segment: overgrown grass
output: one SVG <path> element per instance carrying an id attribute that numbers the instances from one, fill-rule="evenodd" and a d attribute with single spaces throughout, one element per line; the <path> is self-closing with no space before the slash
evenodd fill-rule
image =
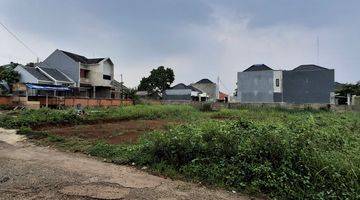
<path id="1" fill-rule="evenodd" d="M 200 112 L 190 106 L 185 106 L 167 105 L 163 106 L 159 105 L 150 106 L 140 105 L 133 106 L 112 108 L 98 108 L 86 109 L 85 114 L 86 115 L 78 116 L 74 109 L 58 110 L 44 108 L 37 110 L 25 110 L 15 114 L 0 115 L 0 127 L 12 128 L 31 127 L 44 125 L 67 124 L 79 124 L 95 122 L 99 121 L 116 120 L 143 119 L 158 119 L 162 118 L 171 119 L 191 120 L 200 117 Z"/>
<path id="2" fill-rule="evenodd" d="M 91 155 L 103 157 L 119 163 L 135 163 L 141 166 L 146 165 L 155 171 L 164 173 L 171 176 L 180 176 L 229 189 L 254 193 L 263 193 L 273 198 L 286 199 L 360 199 L 360 185 L 359 181 L 360 169 L 360 114 L 354 113 L 343 113 L 304 111 L 292 111 L 273 109 L 267 109 L 263 111 L 259 109 L 242 109 L 240 110 L 226 110 L 209 114 L 213 116 L 226 118 L 230 116 L 232 120 L 211 120 L 178 126 L 165 132 L 158 131 L 145 135 L 138 144 L 128 146 L 99 143 L 89 149 Z"/>
<path id="3" fill-rule="evenodd" d="M 63 149 L 71 151 L 79 151 L 106 159 L 119 164 L 135 163 L 139 166 L 147 166 L 155 172 L 165 174 L 172 177 L 182 177 L 190 180 L 199 181 L 228 189 L 251 193 L 263 193 L 272 198 L 283 199 L 360 199 L 360 114 L 351 112 L 342 113 L 308 110 L 290 110 L 275 108 L 242 108 L 238 110 L 230 110 L 226 109 L 213 112 L 201 112 L 189 106 L 148 106 L 140 105 L 136 106 L 107 109 L 88 109 L 85 116 L 77 116 L 75 112 L 71 110 L 60 111 L 44 109 L 37 111 L 24 111 L 17 115 L 7 115 L 1 119 L 0 126 L 11 127 L 21 127 L 20 132 L 27 135 L 41 135 L 43 144 L 51 144 Z M 105 120 L 148 119 L 156 119 L 165 118 L 182 120 L 189 123 L 173 127 L 165 131 L 157 131 L 144 135 L 137 144 L 115 145 L 108 144 L 103 141 L 92 141 L 76 138 L 65 138 L 45 133 L 35 133 L 27 127 L 51 123 L 86 123 Z"/>

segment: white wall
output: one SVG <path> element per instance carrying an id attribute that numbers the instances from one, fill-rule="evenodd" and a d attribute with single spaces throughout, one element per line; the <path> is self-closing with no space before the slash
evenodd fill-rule
<path id="1" fill-rule="evenodd" d="M 104 61 L 103 64 L 103 74 L 113 76 L 114 69 L 110 62 L 108 61 Z"/>
<path id="2" fill-rule="evenodd" d="M 276 93 L 282 93 L 283 89 L 283 75 L 282 71 L 274 71 L 273 86 L 275 94 Z M 276 86 L 276 79 L 279 79 L 279 86 Z"/>
<path id="3" fill-rule="evenodd" d="M 89 78 L 91 82 L 92 85 L 97 86 L 102 86 L 109 87 L 111 82 L 113 79 L 114 71 L 114 67 L 110 62 L 106 61 L 102 61 L 98 64 L 90 65 L 82 67 L 85 69 L 89 69 L 90 70 L 89 74 Z M 103 75 L 107 75 L 111 76 L 111 80 L 107 80 L 103 79 Z"/>

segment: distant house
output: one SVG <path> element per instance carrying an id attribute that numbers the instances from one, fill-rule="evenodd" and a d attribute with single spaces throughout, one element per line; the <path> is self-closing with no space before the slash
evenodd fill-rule
<path id="1" fill-rule="evenodd" d="M 256 64 L 258 65 L 253 65 L 242 72 L 238 72 L 237 79 L 237 101 L 245 103 L 265 103 L 282 102 L 299 104 L 308 103 L 333 103 L 334 79 L 334 70 L 314 65 L 302 65 L 292 70 L 274 70 L 264 64 Z"/>
<path id="2" fill-rule="evenodd" d="M 182 83 L 180 83 L 174 86 L 169 89 L 165 90 L 163 94 L 163 99 L 166 100 L 172 100 L 191 101 L 206 101 L 208 97 L 208 95 L 200 90 L 190 85 L 186 85 Z"/>
<path id="3" fill-rule="evenodd" d="M 81 94 L 83 96 L 95 98 L 111 98 L 111 90 L 112 86 L 111 84 L 114 79 L 114 65 L 110 58 L 87 58 L 84 56 L 61 50 L 57 49 L 39 65 L 48 68 L 58 69 L 72 79 L 75 83 L 76 87 L 78 87 Z"/>
<path id="4" fill-rule="evenodd" d="M 218 101 L 223 102 L 228 102 L 229 100 L 229 99 L 228 95 L 220 91 L 219 92 L 219 96 Z"/>
<path id="5" fill-rule="evenodd" d="M 20 82 L 23 83 L 29 83 L 44 84 L 55 85 L 74 86 L 75 82 L 70 78 L 62 72 L 56 69 L 43 67 L 33 67 L 18 65 L 14 70 L 18 72 L 20 75 Z"/>
<path id="6" fill-rule="evenodd" d="M 334 79 L 335 73 L 333 69 L 329 69 L 315 65 L 302 65 L 290 71 L 283 71 L 283 91 L 283 101 L 290 103 L 334 103 Z"/>
<path id="7" fill-rule="evenodd" d="M 111 83 L 111 98 L 119 99 L 120 97 L 121 99 L 125 98 L 124 91 L 128 90 L 128 88 L 121 82 L 119 82 L 114 79 Z"/>
<path id="8" fill-rule="evenodd" d="M 45 87 L 52 87 L 55 89 L 52 91 L 56 91 L 56 88 L 62 87 L 66 89 L 67 90 L 71 90 L 67 88 L 75 86 L 75 82 L 61 71 L 56 69 L 50 68 L 41 67 L 37 66 L 33 67 L 18 65 L 14 70 L 18 72 L 20 76 L 20 78 L 19 82 L 27 85 L 28 89 L 29 87 L 28 94 L 31 95 L 35 95 L 39 94 L 39 91 L 43 89 L 46 90 Z M 39 89 L 34 89 L 34 88 L 38 88 Z"/>
<path id="9" fill-rule="evenodd" d="M 219 98 L 219 88 L 217 84 L 213 82 L 208 79 L 201 79 L 201 80 L 195 83 L 191 84 L 190 85 L 195 88 L 205 93 L 209 96 L 209 100 L 212 101 L 217 101 Z"/>

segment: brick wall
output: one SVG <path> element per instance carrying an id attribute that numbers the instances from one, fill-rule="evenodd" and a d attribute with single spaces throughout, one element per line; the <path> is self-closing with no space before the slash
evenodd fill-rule
<path id="1" fill-rule="evenodd" d="M 8 96 L 0 96 L 0 105 L 11 105 L 12 103 L 12 97 Z"/>
<path id="2" fill-rule="evenodd" d="M 116 106 L 124 106 L 133 105 L 133 104 L 132 100 L 111 99 L 98 99 L 78 98 L 69 98 L 61 99 L 48 97 L 48 105 L 51 106 L 58 106 L 73 107 L 79 104 L 84 107 L 94 107 L 101 106 L 105 107 Z M 35 97 L 37 98 L 33 98 L 30 100 L 36 101 L 40 101 L 40 106 L 45 106 L 46 104 L 46 98 L 44 97 Z"/>

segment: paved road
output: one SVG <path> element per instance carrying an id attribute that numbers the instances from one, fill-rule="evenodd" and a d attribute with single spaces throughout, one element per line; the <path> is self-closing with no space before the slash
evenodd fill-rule
<path id="1" fill-rule="evenodd" d="M 65 153 L 49 148 L 36 146 L 26 141 L 23 137 L 16 135 L 14 131 L 6 130 L 0 128 L 0 199 L 81 199 L 166 199 L 170 200 L 175 199 L 200 199 L 205 200 L 212 199 L 216 200 L 223 199 L 227 200 L 234 199 L 251 199 L 247 197 L 221 190 L 213 190 L 200 186 L 194 184 L 157 177 L 131 167 L 125 166 L 121 166 L 103 162 L 82 154 Z"/>

